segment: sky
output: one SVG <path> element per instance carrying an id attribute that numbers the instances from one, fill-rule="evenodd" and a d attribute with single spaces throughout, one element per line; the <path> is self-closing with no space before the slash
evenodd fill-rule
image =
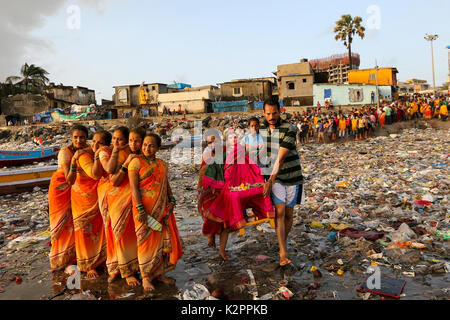
<path id="1" fill-rule="evenodd" d="M 184 82 L 193 86 L 214 85 L 235 79 L 272 76 L 278 65 L 298 62 L 302 58 L 315 59 L 348 52 L 344 44 L 334 39 L 333 27 L 342 14 L 362 17 L 366 32 L 365 39 L 355 38 L 352 50 L 361 55 L 361 68 L 372 68 L 377 60 L 379 67 L 397 67 L 400 82 L 410 78 L 425 79 L 432 85 L 431 43 L 423 39 L 426 33 L 440 35 L 433 43 L 435 63 L 436 85 L 442 85 L 448 76 L 448 46 L 450 42 L 450 1 L 446 0 L 382 0 L 360 1 L 246 0 L 210 1 L 202 0 L 179 0 L 163 1 L 145 0 L 0 0 L 0 82 L 12 75 L 19 75 L 21 66 L 25 63 L 41 66 L 48 71 L 50 80 L 58 84 L 87 87 L 96 90 L 97 101 L 111 99 L 114 92 L 113 86 L 156 82 L 165 83 Z"/>

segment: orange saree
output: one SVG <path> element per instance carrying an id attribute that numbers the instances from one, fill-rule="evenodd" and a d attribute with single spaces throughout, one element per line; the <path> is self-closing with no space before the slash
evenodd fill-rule
<path id="1" fill-rule="evenodd" d="M 135 199 L 133 199 L 133 214 L 138 244 L 138 251 L 139 267 L 143 278 L 148 278 L 152 279 L 173 270 L 182 255 L 182 245 L 173 212 L 168 209 L 169 196 L 171 196 L 171 192 L 168 180 L 168 165 L 163 161 L 158 159 L 150 164 L 146 161 L 139 157 L 132 160 L 128 168 L 129 172 L 137 172 L 139 176 L 139 187 L 144 208 L 147 215 L 159 222 L 162 226 L 162 231 L 155 231 L 149 227 L 147 222 L 143 223 L 136 219 L 138 213 L 136 206 Z"/>
<path id="2" fill-rule="evenodd" d="M 51 236 L 50 265 L 52 269 L 61 269 L 72 263 L 76 263 L 76 256 L 74 231 L 70 200 L 71 196 L 71 187 L 66 180 L 64 169 L 65 166 L 70 166 L 70 162 L 73 155 L 72 151 L 67 147 L 63 147 L 58 154 L 58 169 L 53 175 L 50 183 L 48 196 L 49 202 L 49 213 Z"/>
<path id="3" fill-rule="evenodd" d="M 139 269 L 139 265 L 137 255 L 137 242 L 134 223 L 132 216 L 132 199 L 128 176 L 126 176 L 120 185 L 116 187 L 111 185 L 108 191 L 107 201 L 110 224 L 109 230 L 107 233 L 108 240 L 115 240 L 115 250 L 118 263 L 118 268 L 123 278 L 132 277 Z M 125 150 L 120 150 L 118 157 L 118 168 L 126 161 L 129 154 Z"/>
<path id="4" fill-rule="evenodd" d="M 103 219 L 104 229 L 105 227 L 106 247 L 107 255 L 106 264 L 109 276 L 113 276 L 119 274 L 118 261 L 116 251 L 114 235 L 112 231 L 111 222 L 108 212 L 108 201 L 107 197 L 109 192 L 112 188 L 112 186 L 109 181 L 109 174 L 104 171 L 104 174 L 98 183 L 98 196 L 99 208 Z M 102 149 L 99 153 L 100 161 L 108 161 L 111 155 L 112 150 L 108 147 Z"/>
<path id="5" fill-rule="evenodd" d="M 86 272 L 99 266 L 106 261 L 106 247 L 104 230 L 102 217 L 98 205 L 98 197 L 97 190 L 98 182 L 91 177 L 93 162 L 93 156 L 88 153 L 84 153 L 78 160 L 78 172 L 76 180 L 71 190 L 71 201 L 75 235 L 75 242 L 77 257 L 77 264 L 80 271 Z"/>

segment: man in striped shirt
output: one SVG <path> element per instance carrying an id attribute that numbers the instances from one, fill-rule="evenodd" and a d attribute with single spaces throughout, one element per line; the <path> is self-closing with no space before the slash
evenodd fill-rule
<path id="1" fill-rule="evenodd" d="M 304 204 L 303 178 L 299 156 L 296 147 L 296 128 L 288 122 L 280 119 L 280 106 L 278 100 L 274 99 L 267 99 L 264 104 L 264 110 L 265 120 L 262 125 L 260 131 L 264 141 L 265 147 L 261 155 L 262 159 L 266 166 L 262 169 L 267 181 L 264 186 L 264 196 L 271 194 L 273 203 L 276 211 L 276 231 L 280 252 L 280 266 L 285 266 L 292 263 L 288 256 L 287 243 L 287 237 L 292 227 L 294 206 L 297 204 Z"/>

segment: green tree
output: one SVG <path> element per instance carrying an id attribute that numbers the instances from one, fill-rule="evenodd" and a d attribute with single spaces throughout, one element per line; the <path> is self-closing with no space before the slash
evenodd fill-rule
<path id="1" fill-rule="evenodd" d="M 357 34 L 362 40 L 365 35 L 365 28 L 361 25 L 362 21 L 362 18 L 358 16 L 352 18 L 352 16 L 347 14 L 348 15 L 342 15 L 340 20 L 336 21 L 336 25 L 334 29 L 334 33 L 336 34 L 335 39 L 337 41 L 341 40 L 347 48 L 349 53 L 349 59 L 350 67 L 352 70 L 352 57 L 351 53 L 352 43 Z"/>
<path id="2" fill-rule="evenodd" d="M 25 91 L 28 92 L 30 87 L 33 88 L 41 89 L 46 86 L 49 81 L 47 77 L 49 73 L 44 69 L 33 64 L 29 65 L 26 62 L 21 68 L 20 72 L 21 76 L 10 76 L 5 80 L 6 84 L 16 85 L 22 85 L 25 87 Z"/>

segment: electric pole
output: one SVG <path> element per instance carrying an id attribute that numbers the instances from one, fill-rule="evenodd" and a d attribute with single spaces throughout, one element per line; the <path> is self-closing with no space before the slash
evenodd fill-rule
<path id="1" fill-rule="evenodd" d="M 433 88 L 434 96 L 436 93 L 435 79 L 434 62 L 434 56 L 433 45 L 433 41 L 437 40 L 438 39 L 438 35 L 432 35 L 426 34 L 426 35 L 424 38 L 425 40 L 430 41 L 431 45 L 432 63 L 433 84 Z"/>

